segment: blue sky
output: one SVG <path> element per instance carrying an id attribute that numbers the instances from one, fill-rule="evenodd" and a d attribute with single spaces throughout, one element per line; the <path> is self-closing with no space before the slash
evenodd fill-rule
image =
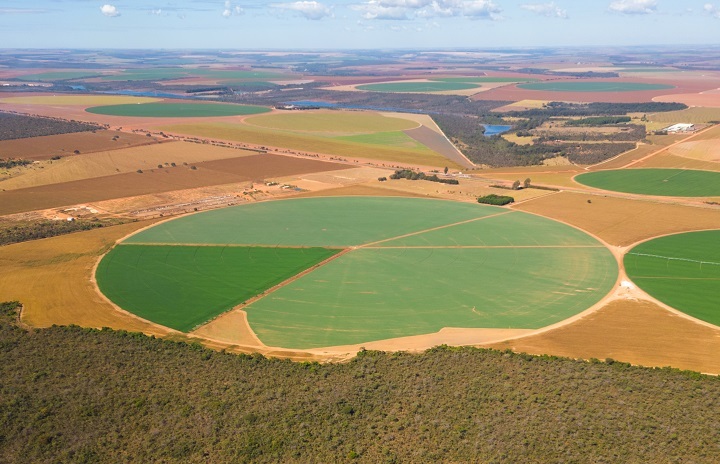
<path id="1" fill-rule="evenodd" d="M 198 48 L 258 49 L 337 48 L 485 48 L 541 46 L 661 45 L 720 44 L 720 1 L 668 0 L 465 0 L 312 0 L 290 1 L 183 0 L 0 0 L 0 48 Z"/>

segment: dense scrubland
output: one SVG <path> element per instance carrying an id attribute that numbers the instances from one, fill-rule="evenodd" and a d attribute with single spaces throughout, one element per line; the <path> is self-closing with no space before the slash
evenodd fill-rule
<path id="1" fill-rule="evenodd" d="M 348 364 L 297 363 L 255 355 L 235 355 L 203 349 L 200 345 L 169 341 L 121 331 L 58 327 L 29 331 L 16 325 L 15 304 L 5 303 L 0 318 L 0 461 L 9 462 L 616 462 L 713 462 L 720 458 L 720 383 L 716 378 L 669 369 L 640 368 L 609 360 L 603 363 L 466 348 L 439 347 L 420 354 L 363 351 Z"/>
<path id="2" fill-rule="evenodd" d="M 128 221 L 121 219 L 109 218 L 111 219 L 77 219 L 69 221 L 65 220 L 49 220 L 45 219 L 39 220 L 13 221 L 5 219 L 0 219 L 0 246 L 20 242 L 40 239 L 103 227 L 121 224 Z"/>
<path id="3" fill-rule="evenodd" d="M 15 114 L 0 111 L 0 140 L 8 140 L 60 134 L 82 132 L 102 129 L 102 126 L 77 121 L 57 119 L 57 118 L 40 117 Z"/>

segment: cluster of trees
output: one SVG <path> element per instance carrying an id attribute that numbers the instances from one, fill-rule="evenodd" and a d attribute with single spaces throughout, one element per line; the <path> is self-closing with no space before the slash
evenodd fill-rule
<path id="1" fill-rule="evenodd" d="M 32 164 L 32 160 L 19 159 L 13 158 L 8 158 L 6 159 L 0 158 L 0 168 L 6 169 L 10 169 L 19 166 L 24 166 L 30 164 Z"/>
<path id="2" fill-rule="evenodd" d="M 71 133 L 98 130 L 103 129 L 103 126 L 78 121 L 47 117 L 22 115 L 0 111 L 0 140 L 6 140 Z"/>
<path id="3" fill-rule="evenodd" d="M 598 116 L 594 117 L 590 117 L 578 119 L 571 120 L 567 121 L 565 125 L 570 126 L 595 126 L 612 125 L 631 122 L 631 118 L 628 116 Z"/>
<path id="4" fill-rule="evenodd" d="M 640 141 L 646 138 L 647 134 L 645 126 L 632 124 L 622 125 L 622 130 L 617 132 L 608 133 L 598 132 L 564 132 L 561 127 L 558 131 L 536 131 L 536 134 L 530 134 L 536 136 L 535 142 L 543 143 L 553 141 L 598 141 L 619 142 L 623 141 L 634 142 Z"/>
<path id="5" fill-rule="evenodd" d="M 129 332 L 58 326 L 28 331 L 16 325 L 16 302 L 0 304 L 0 402 L 0 462 L 28 463 L 81 462 L 163 462 L 167 463 L 222 462 L 416 462 L 718 462 L 720 454 L 716 439 L 720 424 L 720 380 L 690 372 L 635 367 L 618 362 L 585 361 L 470 348 L 437 347 L 420 354 L 362 351 L 352 361 L 342 364 L 298 363 L 255 355 L 237 355 L 205 349 L 197 344 L 163 340 Z"/>
<path id="6" fill-rule="evenodd" d="M 389 177 L 394 180 L 402 179 L 413 180 L 423 180 L 441 183 L 454 185 L 458 185 L 459 181 L 455 179 L 438 178 L 437 174 L 427 175 L 423 172 L 418 172 L 407 169 L 397 170 Z"/>
<path id="7" fill-rule="evenodd" d="M 525 118 L 542 117 L 598 116 L 609 116 L 626 115 L 629 113 L 650 113 L 676 111 L 680 110 L 687 109 L 687 105 L 679 103 L 657 102 L 625 103 L 608 103 L 604 102 L 582 103 L 554 102 L 549 102 L 541 108 L 536 108 L 520 111 L 513 111 L 508 114 L 512 116 Z"/>
<path id="8" fill-rule="evenodd" d="M 488 204 L 492 205 L 501 206 L 509 204 L 515 201 L 513 197 L 509 196 L 493 194 L 487 194 L 489 195 L 482 196 L 477 198 L 477 202 L 483 204 Z"/>
<path id="9" fill-rule="evenodd" d="M 126 221 L 118 219 L 94 220 L 76 219 L 72 221 L 60 220 L 18 221 L 0 221 L 0 246 L 15 243 L 51 237 L 76 232 L 108 226 L 121 224 Z"/>

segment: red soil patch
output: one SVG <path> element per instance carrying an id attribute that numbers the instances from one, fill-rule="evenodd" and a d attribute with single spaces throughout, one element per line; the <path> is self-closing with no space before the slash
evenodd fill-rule
<path id="1" fill-rule="evenodd" d="M 658 96 L 653 98 L 653 101 L 662 102 L 676 102 L 683 103 L 689 106 L 706 107 L 720 107 L 720 90 L 711 90 L 702 93 L 682 94 L 675 94 Z"/>

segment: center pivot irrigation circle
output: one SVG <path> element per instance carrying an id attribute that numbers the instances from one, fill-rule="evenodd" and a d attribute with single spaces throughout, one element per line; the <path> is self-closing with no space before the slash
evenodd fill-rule
<path id="1" fill-rule="evenodd" d="M 531 214 L 490 206 L 430 199 L 370 197 L 339 197 L 298 199 L 263 202 L 200 213 L 168 221 L 128 237 L 109 252 L 99 263 L 96 275 L 100 290 L 121 308 L 164 326 L 188 332 L 243 302 L 251 330 L 268 346 L 301 349 L 346 345 L 436 332 L 444 328 L 538 329 L 562 321 L 591 307 L 612 289 L 618 277 L 617 263 L 607 248 L 591 236 L 566 225 Z"/>

